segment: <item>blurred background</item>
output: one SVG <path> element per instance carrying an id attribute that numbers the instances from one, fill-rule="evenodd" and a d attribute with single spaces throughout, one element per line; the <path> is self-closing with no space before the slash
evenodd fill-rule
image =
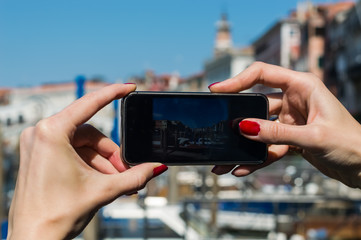
<path id="1" fill-rule="evenodd" d="M 7 214 L 12 197 L 19 163 L 19 136 L 22 130 L 59 111 L 80 96 L 115 82 L 121 83 L 132 82 L 137 84 L 139 90 L 164 91 L 208 91 L 207 85 L 233 77 L 257 60 L 300 71 L 311 72 L 318 76 L 359 122 L 361 118 L 361 95 L 357 93 L 361 86 L 361 1 L 298 1 L 294 0 L 214 1 L 146 1 L 142 0 L 126 1 L 48 1 L 0 0 L 0 210 L 2 239 L 6 238 Z M 153 180 L 137 195 L 122 197 L 100 210 L 88 227 L 78 238 L 85 239 L 290 239 L 361 239 L 361 191 L 350 188 L 321 174 L 299 155 L 291 154 L 272 165 L 243 178 L 236 178 L 229 174 L 218 176 L 211 173 L 212 166 L 172 167 L 164 174 Z M 116 101 L 99 112 L 89 122 L 119 144 L 118 105 Z M 267 93 L 272 90 L 257 85 L 249 91 Z"/>

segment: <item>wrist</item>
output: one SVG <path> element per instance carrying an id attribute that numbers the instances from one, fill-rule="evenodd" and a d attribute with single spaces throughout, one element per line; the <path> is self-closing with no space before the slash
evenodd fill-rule
<path id="1" fill-rule="evenodd" d="M 41 223 L 35 220 L 28 222 L 20 222 L 14 223 L 12 228 L 9 228 L 9 232 L 8 235 L 7 240 L 20 240 L 25 239 L 30 240 L 55 239 L 53 240 L 60 239 L 65 239 L 66 235 L 66 231 L 62 225 L 55 223 L 43 221 Z"/>

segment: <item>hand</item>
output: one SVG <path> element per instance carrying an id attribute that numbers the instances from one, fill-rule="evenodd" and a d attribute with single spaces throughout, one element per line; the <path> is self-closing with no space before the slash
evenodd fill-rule
<path id="1" fill-rule="evenodd" d="M 73 238 L 81 232 L 99 208 L 124 194 L 131 194 L 144 187 L 148 181 L 166 170 L 166 166 L 156 163 L 146 163 L 130 168 L 122 161 L 120 149 L 116 144 L 93 127 L 84 123 L 88 120 L 98 111 L 113 100 L 120 98 L 135 90 L 135 84 L 115 84 L 89 94 L 78 100 L 57 114 L 41 121 L 34 127 L 26 129 L 21 135 L 20 146 L 20 166 L 14 195 L 9 214 L 9 232 L 8 239 L 64 239 Z"/>
<path id="2" fill-rule="evenodd" d="M 245 176 L 258 169 L 264 167 L 281 158 L 292 148 L 296 148 L 300 151 L 304 158 L 326 175 L 338 180 L 351 187 L 361 188 L 361 129 L 360 125 L 315 75 L 308 73 L 302 73 L 263 63 L 257 62 L 235 77 L 210 86 L 211 92 L 238 92 L 250 88 L 256 84 L 262 84 L 269 87 L 282 89 L 282 93 L 268 95 L 270 115 L 278 115 L 279 122 L 256 119 L 245 119 L 240 124 L 240 131 L 245 137 L 270 144 L 269 149 L 269 157 L 264 164 L 256 166 L 217 166 L 211 171 L 217 174 L 225 174 L 233 169 L 232 174 L 236 176 Z"/>

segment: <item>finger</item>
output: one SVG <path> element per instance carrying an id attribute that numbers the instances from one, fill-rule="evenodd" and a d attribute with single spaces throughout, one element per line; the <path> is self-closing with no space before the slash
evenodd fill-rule
<path id="1" fill-rule="evenodd" d="M 146 183 L 153 178 L 161 174 L 166 171 L 168 167 L 162 164 L 158 163 L 142 163 L 144 164 L 137 165 L 121 173 L 110 175 L 106 175 L 107 180 L 103 179 L 102 183 L 105 184 L 104 187 L 106 189 L 102 197 L 103 201 L 111 201 L 116 198 L 124 194 L 135 192 L 140 190 L 145 187 Z"/>
<path id="2" fill-rule="evenodd" d="M 267 94 L 267 96 L 269 103 L 269 115 L 278 115 L 280 112 L 282 108 L 283 100 L 282 102 L 283 94 L 283 93 L 279 92 L 281 93 L 277 93 Z"/>
<path id="3" fill-rule="evenodd" d="M 87 121 L 96 113 L 105 106 L 114 100 L 118 99 L 125 96 L 136 89 L 136 84 L 114 84 L 105 87 L 97 91 L 86 94 L 85 96 L 77 100 L 67 107 L 62 111 L 55 115 L 62 124 L 66 131 L 70 133 L 75 127 L 79 126 Z"/>
<path id="4" fill-rule="evenodd" d="M 289 145 L 278 145 L 271 144 L 268 148 L 268 154 L 267 161 L 271 163 L 277 161 L 282 158 L 288 153 L 289 149 Z"/>
<path id="5" fill-rule="evenodd" d="M 218 175 L 222 175 L 227 173 L 231 171 L 236 165 L 216 165 L 216 167 L 215 165 L 211 171 L 216 174 Z"/>
<path id="6" fill-rule="evenodd" d="M 305 149 L 312 148 L 319 145 L 322 141 L 323 137 L 322 132 L 317 126 L 305 125 L 290 125 L 277 122 L 259 119 L 244 119 L 239 125 L 241 134 L 246 137 L 253 140 L 262 142 L 270 144 L 275 144 L 292 145 L 300 147 Z"/>
<path id="7" fill-rule="evenodd" d="M 92 126 L 88 124 L 85 124 L 78 127 L 74 135 L 72 143 L 75 148 L 83 147 L 85 146 L 91 148 L 96 152 L 109 161 L 118 172 L 121 172 L 129 168 L 122 160 L 120 156 L 120 150 L 119 146 L 106 136 L 102 133 Z"/>
<path id="8" fill-rule="evenodd" d="M 262 168 L 269 165 L 274 162 L 280 159 L 287 154 L 289 147 L 288 145 L 270 145 L 268 148 L 268 155 L 267 159 L 263 164 L 251 165 L 241 165 L 237 167 L 234 166 L 236 165 L 216 165 L 212 170 L 212 172 L 218 175 L 220 175 L 228 173 L 232 171 L 232 174 L 239 177 L 241 176 L 245 176 L 253 172 L 258 169 Z"/>
<path id="9" fill-rule="evenodd" d="M 255 62 L 249 67 L 245 70 L 234 77 L 219 83 L 214 84 L 209 87 L 212 92 L 239 92 L 250 88 L 257 84 L 262 84 L 269 87 L 276 88 L 286 89 L 288 86 L 291 79 L 297 78 L 302 74 L 292 70 L 286 69 L 281 67 L 260 62 Z"/>
<path id="10" fill-rule="evenodd" d="M 277 161 L 287 154 L 288 150 L 288 146 L 286 145 L 270 145 L 268 148 L 268 155 L 267 159 L 264 163 L 256 165 L 241 165 L 237 167 L 232 171 L 232 175 L 239 177 L 247 176 L 248 175 L 259 169 L 263 168 Z"/>
<path id="11" fill-rule="evenodd" d="M 85 162 L 94 169 L 102 173 L 107 174 L 113 174 L 118 173 L 118 170 L 113 166 L 109 160 L 100 155 L 95 151 L 91 148 L 87 147 L 79 147 L 81 148 L 76 148 L 76 151 L 81 158 Z"/>

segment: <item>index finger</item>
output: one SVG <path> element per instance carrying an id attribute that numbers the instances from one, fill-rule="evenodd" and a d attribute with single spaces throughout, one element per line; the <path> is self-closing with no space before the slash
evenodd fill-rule
<path id="1" fill-rule="evenodd" d="M 261 84 L 269 87 L 285 89 L 289 86 L 290 80 L 298 77 L 300 73 L 292 70 L 273 65 L 260 62 L 255 62 L 249 67 L 245 70 L 234 77 L 221 82 L 210 86 L 210 90 L 213 92 L 239 92 L 243 90 L 249 89 L 257 84 Z"/>
<path id="2" fill-rule="evenodd" d="M 75 128 L 86 122 L 101 109 L 114 100 L 118 99 L 125 96 L 136 89 L 136 84 L 112 84 L 101 89 L 87 94 L 81 98 L 75 101 L 55 116 L 62 122 L 64 127 L 68 130 L 74 129 Z"/>

